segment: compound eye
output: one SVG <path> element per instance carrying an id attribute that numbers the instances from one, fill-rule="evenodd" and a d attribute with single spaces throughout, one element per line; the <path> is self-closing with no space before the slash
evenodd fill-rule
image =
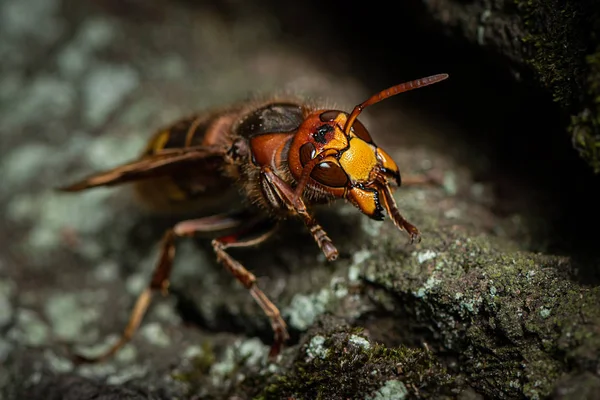
<path id="1" fill-rule="evenodd" d="M 330 162 L 326 161 L 319 164 L 315 167 L 311 173 L 311 178 L 320 183 L 327 186 L 332 187 L 344 187 L 348 182 L 348 178 L 346 174 L 340 166 L 334 162 Z"/>
<path id="2" fill-rule="evenodd" d="M 355 120 L 353 124 L 353 130 L 355 135 L 361 139 L 368 143 L 373 143 L 373 141 L 369 133 L 365 127 L 359 120 Z"/>
<path id="3" fill-rule="evenodd" d="M 300 161 L 303 168 L 308 162 L 314 158 L 316 151 L 315 147 L 312 143 L 308 142 L 301 146 L 300 151 Z"/>
<path id="4" fill-rule="evenodd" d="M 323 122 L 329 122 L 335 120 L 335 119 L 339 114 L 342 111 L 332 110 L 328 110 L 330 111 L 326 111 L 321 114 L 320 115 L 320 120 Z"/>

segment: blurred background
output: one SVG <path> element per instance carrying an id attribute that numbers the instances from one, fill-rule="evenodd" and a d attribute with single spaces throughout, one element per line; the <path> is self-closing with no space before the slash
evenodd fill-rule
<path id="1" fill-rule="evenodd" d="M 306 2 L 187 0 L 0 0 L 0 152 L 0 360 L 5 398 L 90 398 L 99 392 L 115 398 L 170 398 L 175 394 L 188 398 L 217 398 L 254 396 L 268 384 L 256 382 L 254 392 L 238 387 L 240 378 L 230 378 L 241 364 L 259 377 L 268 367 L 245 361 L 263 356 L 271 338 L 270 327 L 244 290 L 216 265 L 207 243 L 182 242 L 172 295 L 152 308 L 139 343 L 126 347 L 124 356 L 106 365 L 77 367 L 69 361 L 65 350 L 76 343 L 90 351 L 108 344 L 123 327 L 134 298 L 149 278 L 162 232 L 177 219 L 146 214 L 132 200 L 127 190 L 100 189 L 76 195 L 57 194 L 53 189 L 98 169 L 110 168 L 137 156 L 153 131 L 191 113 L 273 91 L 297 93 L 346 110 L 388 86 L 438 73 L 450 73 L 448 81 L 386 100 L 360 115 L 377 143 L 393 155 L 405 175 L 428 173 L 440 178 L 442 188 L 408 189 L 404 203 L 409 215 L 434 236 L 456 231 L 491 236 L 490 247 L 509 257 L 525 252 L 551 257 L 559 278 L 573 285 L 572 291 L 598 289 L 598 177 L 595 168 L 592 95 L 597 88 L 592 62 L 596 6 L 586 3 L 561 5 L 574 19 L 555 16 L 551 1 L 543 2 L 421 1 L 350 3 L 336 0 Z M 320 285 L 338 274 L 348 281 L 348 267 L 360 265 L 360 249 L 376 256 L 406 239 L 388 227 L 381 231 L 387 247 L 368 235 L 376 226 L 342 206 L 337 215 L 324 215 L 324 224 L 342 251 L 339 267 L 326 264 L 301 226 L 293 224 L 274 245 L 238 254 L 264 281 L 265 288 L 291 324 L 293 346 L 310 340 L 306 335 L 325 308 Z M 507 383 L 472 384 L 455 361 L 456 377 L 467 380 L 451 390 L 477 397 L 501 392 L 508 398 L 536 398 L 524 380 L 513 387 Z M 348 321 L 370 325 L 376 339 L 386 342 L 383 321 L 366 319 L 367 299 L 361 297 L 334 307 Z M 408 338 L 394 332 L 385 344 L 422 346 L 425 339 L 414 329 Z M 452 351 L 438 338 L 442 365 L 451 369 Z M 574 53 L 563 54 L 555 41 L 559 38 L 570 43 Z M 429 270 L 416 273 L 414 282 L 427 282 Z M 547 395 L 555 388 L 551 380 L 540 393 Z M 287 363 L 278 373 L 285 375 L 294 369 Z M 508 251 L 494 240 L 513 242 Z"/>

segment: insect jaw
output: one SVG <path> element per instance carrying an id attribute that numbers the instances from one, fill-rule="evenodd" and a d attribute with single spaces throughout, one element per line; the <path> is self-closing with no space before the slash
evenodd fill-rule
<path id="1" fill-rule="evenodd" d="M 376 184 L 366 185 L 360 183 L 352 186 L 346 191 L 346 199 L 356 207 L 360 211 L 367 216 L 372 219 L 380 221 L 384 220 L 384 209 L 382 205 L 380 193 L 381 191 Z"/>
<path id="2" fill-rule="evenodd" d="M 348 200 L 365 215 L 375 220 L 383 220 L 386 213 L 398 229 L 406 231 L 410 238 L 411 243 L 415 242 L 420 242 L 421 238 L 419 230 L 402 216 L 396 204 L 393 194 L 390 179 L 396 180 L 393 174 L 392 176 L 382 168 L 379 169 L 374 180 L 366 184 L 359 183 L 350 188 L 346 194 L 346 199 Z"/>
<path id="3" fill-rule="evenodd" d="M 380 165 L 378 173 L 389 179 L 392 179 L 396 184 L 399 188 L 401 185 L 401 177 L 399 169 L 397 165 L 389 155 L 388 153 L 381 148 L 377 148 L 376 155 Z"/>

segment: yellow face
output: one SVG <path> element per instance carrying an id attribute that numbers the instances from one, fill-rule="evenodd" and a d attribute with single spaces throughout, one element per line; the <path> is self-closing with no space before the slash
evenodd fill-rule
<path id="1" fill-rule="evenodd" d="M 376 147 L 357 137 L 352 137 L 349 141 L 349 146 L 341 154 L 338 161 L 343 170 L 347 173 L 352 181 L 359 182 L 367 182 L 372 172 L 378 164 L 378 161 L 376 157 Z"/>
<path id="2" fill-rule="evenodd" d="M 400 175 L 397 166 L 388 154 L 376 146 L 367 130 L 361 122 L 356 120 L 347 134 L 343 130 L 349 114 L 339 111 L 318 111 L 305 121 L 291 147 L 290 152 L 297 150 L 299 165 L 295 175 L 310 162 L 321 155 L 322 159 L 312 170 L 310 177 L 317 183 L 336 196 L 346 198 L 366 215 L 378 220 L 383 219 L 383 208 L 380 202 L 380 192 L 383 185 L 388 185 L 388 179 L 400 182 Z M 294 157 L 290 157 L 291 161 L 295 161 Z"/>

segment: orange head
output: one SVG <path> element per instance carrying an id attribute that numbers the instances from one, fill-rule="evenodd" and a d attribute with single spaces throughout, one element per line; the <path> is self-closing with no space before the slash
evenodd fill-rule
<path id="1" fill-rule="evenodd" d="M 289 149 L 288 162 L 292 174 L 300 185 L 305 185 L 325 191 L 336 197 L 347 199 L 362 212 L 373 219 L 382 220 L 384 216 L 384 208 L 399 228 L 403 224 L 396 220 L 400 216 L 392 196 L 390 182 L 400 186 L 401 179 L 398 167 L 389 155 L 375 144 L 366 128 L 357 118 L 364 108 L 399 93 L 438 82 L 447 78 L 448 74 L 441 74 L 394 86 L 375 95 L 355 107 L 352 113 L 334 110 L 319 110 L 312 113 L 307 117 L 297 131 Z"/>

